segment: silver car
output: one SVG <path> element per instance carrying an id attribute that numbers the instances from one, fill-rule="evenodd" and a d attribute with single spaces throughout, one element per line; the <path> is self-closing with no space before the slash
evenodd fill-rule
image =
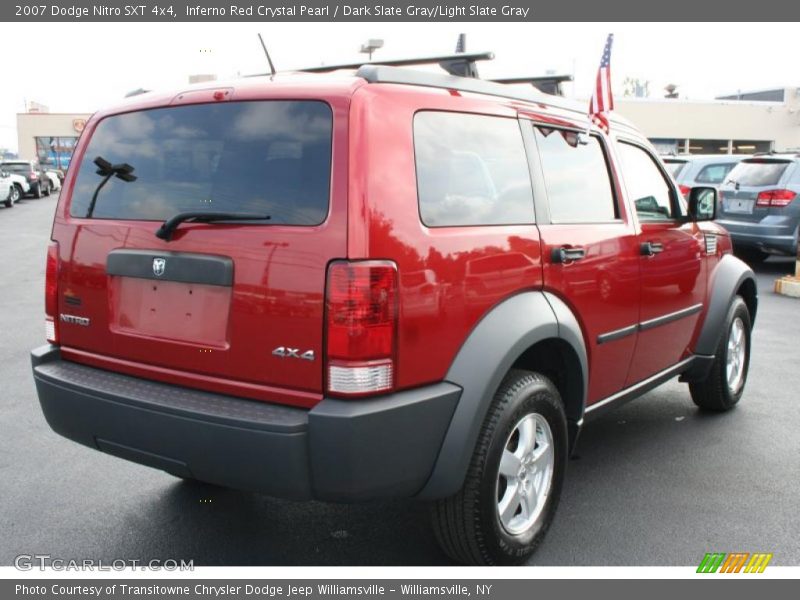
<path id="1" fill-rule="evenodd" d="M 762 261 L 770 254 L 796 256 L 798 247 L 798 226 L 800 219 L 800 154 L 770 153 L 745 159 L 730 172 L 720 188 L 717 222 L 730 232 L 735 251 L 743 258 L 752 262 Z"/>
<path id="2" fill-rule="evenodd" d="M 678 184 L 681 192 L 685 196 L 693 186 L 708 186 L 717 187 L 723 182 L 730 171 L 740 162 L 751 155 L 672 155 L 662 157 L 662 159 Z"/>

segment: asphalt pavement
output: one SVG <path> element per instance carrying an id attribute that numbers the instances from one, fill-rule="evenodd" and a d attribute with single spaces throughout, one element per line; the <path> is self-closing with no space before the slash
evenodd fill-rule
<path id="1" fill-rule="evenodd" d="M 187 484 L 164 473 L 114 458 L 63 439 L 49 429 L 39 408 L 29 367 L 28 350 L 44 343 L 43 286 L 46 247 L 56 199 L 24 200 L 11 209 L 0 208 L 0 383 L 0 565 L 10 565 L 18 554 L 45 554 L 64 559 L 194 560 L 194 565 L 448 565 L 433 537 L 424 506 L 411 500 L 354 505 L 291 502 L 198 484 Z M 684 384 L 673 381 L 586 427 L 570 466 L 559 510 L 548 537 L 530 563 L 538 565 L 697 565 L 706 552 L 772 552 L 775 565 L 800 565 L 800 301 L 773 294 L 773 279 L 794 269 L 794 261 L 773 259 L 758 267 L 760 305 L 754 333 L 750 375 L 744 398 L 736 409 L 720 416 L 698 413 Z"/>

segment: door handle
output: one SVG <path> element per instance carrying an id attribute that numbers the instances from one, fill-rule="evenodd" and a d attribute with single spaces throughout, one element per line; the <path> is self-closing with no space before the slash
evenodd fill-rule
<path id="1" fill-rule="evenodd" d="M 563 246 L 558 248 L 553 248 L 551 254 L 551 261 L 554 263 L 568 264 L 585 258 L 585 252 L 584 248 L 578 247 L 571 247 Z"/>
<path id="2" fill-rule="evenodd" d="M 660 253 L 664 250 L 663 244 L 659 242 L 653 242 L 649 241 L 641 244 L 640 247 L 640 251 L 641 255 L 648 256 L 653 256 Z"/>

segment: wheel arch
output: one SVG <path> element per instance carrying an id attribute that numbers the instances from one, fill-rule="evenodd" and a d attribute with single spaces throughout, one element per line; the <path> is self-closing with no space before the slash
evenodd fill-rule
<path id="1" fill-rule="evenodd" d="M 750 311 L 751 323 L 755 323 L 758 301 L 757 286 L 754 273 L 748 265 L 733 255 L 728 254 L 722 257 L 709 278 L 709 287 L 710 291 L 705 316 L 694 349 L 696 354 L 704 356 L 712 356 L 715 352 L 723 328 L 730 303 L 736 295 L 741 295 Z"/>
<path id="2" fill-rule="evenodd" d="M 497 390 L 510 370 L 517 368 L 542 371 L 549 370 L 562 397 L 570 426 L 570 443 L 576 439 L 582 419 L 588 382 L 588 370 L 585 343 L 576 319 L 568 307 L 556 297 L 542 291 L 531 291 L 518 294 L 501 302 L 478 323 L 460 349 L 445 378 L 463 389 L 429 480 L 418 496 L 424 499 L 444 498 L 457 492 L 462 485 L 484 420 Z"/>

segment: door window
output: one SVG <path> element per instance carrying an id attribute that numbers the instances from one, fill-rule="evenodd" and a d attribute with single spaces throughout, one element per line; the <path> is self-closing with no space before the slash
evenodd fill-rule
<path id="1" fill-rule="evenodd" d="M 619 152 L 624 170 L 624 179 L 627 190 L 635 206 L 639 219 L 647 221 L 661 221 L 674 219 L 676 215 L 673 189 L 669 184 L 653 158 L 649 153 L 637 146 L 625 142 L 618 144 Z"/>

